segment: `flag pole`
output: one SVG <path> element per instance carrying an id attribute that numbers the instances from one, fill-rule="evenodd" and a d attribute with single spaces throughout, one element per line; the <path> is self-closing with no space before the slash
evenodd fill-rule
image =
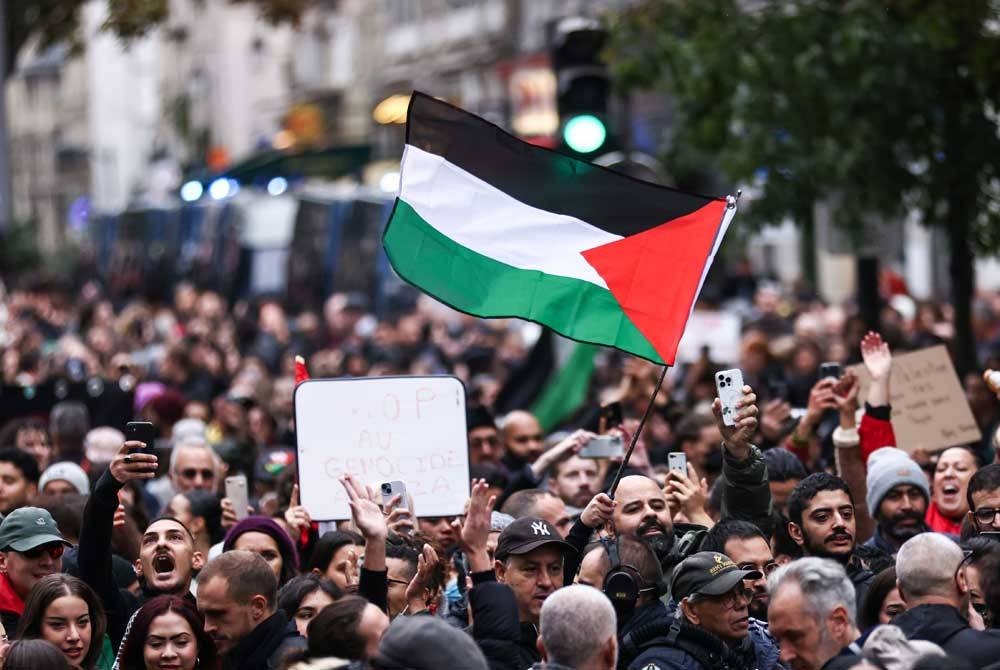
<path id="1" fill-rule="evenodd" d="M 618 485 L 635 447 L 661 388 L 670 365 L 664 365 L 646 408 L 635 432 L 632 437 L 627 451 L 608 491 L 608 495 L 613 499 Z M 736 208 L 742 195 L 742 190 L 738 189 L 735 196 L 729 194 L 726 198 L 726 209 L 731 210 Z M 725 220 L 725 214 L 722 219 Z"/>
<path id="2" fill-rule="evenodd" d="M 652 393 L 651 397 L 636 429 L 631 438 L 628 450 L 625 454 L 621 464 L 609 489 L 608 494 L 613 500 L 618 485 L 643 429 L 645 423 L 648 418 L 655 403 L 656 398 L 662 386 L 669 367 L 668 365 L 664 365 Z"/>

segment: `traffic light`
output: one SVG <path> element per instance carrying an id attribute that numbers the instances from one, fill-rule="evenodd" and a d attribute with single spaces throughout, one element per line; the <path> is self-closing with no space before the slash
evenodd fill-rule
<path id="1" fill-rule="evenodd" d="M 610 74 L 599 56 L 609 34 L 597 19 L 581 17 L 569 17 L 558 21 L 553 25 L 551 38 L 552 62 L 557 84 L 557 108 L 560 120 L 559 147 L 566 151 L 587 159 L 592 158 L 600 151 L 608 148 L 611 133 L 609 120 Z"/>

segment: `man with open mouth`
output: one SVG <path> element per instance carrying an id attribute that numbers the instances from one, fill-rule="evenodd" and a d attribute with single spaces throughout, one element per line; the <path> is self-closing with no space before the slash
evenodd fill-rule
<path id="1" fill-rule="evenodd" d="M 143 443 L 130 441 L 123 444 L 115 458 L 96 484 L 85 508 L 79 547 L 79 574 L 97 593 L 103 602 L 108 618 L 107 632 L 116 648 L 120 643 L 130 618 L 149 598 L 164 594 L 193 598 L 190 589 L 193 575 L 204 566 L 204 557 L 195 548 L 193 535 L 179 520 L 168 517 L 156 518 L 145 530 L 141 538 L 139 558 L 135 564 L 135 570 L 142 583 L 142 591 L 137 595 L 116 586 L 111 569 L 111 538 L 114 515 L 118 505 L 118 492 L 131 480 L 151 480 L 156 474 L 157 456 L 145 450 Z"/>

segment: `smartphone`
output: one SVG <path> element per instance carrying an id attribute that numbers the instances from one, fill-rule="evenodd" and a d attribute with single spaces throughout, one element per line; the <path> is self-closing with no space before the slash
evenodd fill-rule
<path id="1" fill-rule="evenodd" d="M 582 458 L 612 458 L 624 455 L 624 447 L 621 435 L 603 435 L 592 439 L 586 444 L 583 447 L 578 454 Z"/>
<path id="2" fill-rule="evenodd" d="M 138 441 L 145 444 L 145 450 L 152 450 L 154 446 L 156 435 L 155 426 L 149 422 L 128 422 L 125 428 L 125 441 Z"/>
<path id="3" fill-rule="evenodd" d="M 768 400 L 783 400 L 781 401 L 787 400 L 789 388 L 786 381 L 779 379 L 771 378 L 767 379 Z"/>
<path id="4" fill-rule="evenodd" d="M 404 482 L 396 480 L 394 481 L 384 482 L 380 485 L 383 508 L 387 508 L 391 499 L 399 494 L 400 498 L 396 509 L 408 509 L 408 501 Z"/>
<path id="5" fill-rule="evenodd" d="M 601 406 L 599 416 L 600 432 L 605 432 L 610 429 L 620 426 L 623 422 L 623 410 L 620 402 L 616 401 Z"/>
<path id="6" fill-rule="evenodd" d="M 71 381 L 78 383 L 83 381 L 86 379 L 87 373 L 86 366 L 83 360 L 76 358 L 71 358 L 67 361 L 66 368 L 66 372 Z"/>
<path id="7" fill-rule="evenodd" d="M 225 478 L 225 493 L 232 503 L 235 511 L 237 520 L 242 520 L 248 516 L 249 500 L 248 495 L 247 478 L 243 475 L 236 475 Z"/>
<path id="8" fill-rule="evenodd" d="M 670 471 L 676 471 L 685 476 L 687 476 L 687 460 L 686 455 L 682 452 L 672 452 L 668 454 L 668 467 Z"/>
<path id="9" fill-rule="evenodd" d="M 824 379 L 829 377 L 835 379 L 840 379 L 842 372 L 841 364 L 834 362 L 825 362 L 820 364 L 819 373 L 820 379 Z"/>
<path id="10" fill-rule="evenodd" d="M 732 426 L 736 424 L 737 404 L 742 397 L 744 384 L 742 373 L 739 369 L 729 369 L 718 372 L 715 377 L 717 393 L 722 405 L 722 413 L 723 423 L 728 426 Z"/>

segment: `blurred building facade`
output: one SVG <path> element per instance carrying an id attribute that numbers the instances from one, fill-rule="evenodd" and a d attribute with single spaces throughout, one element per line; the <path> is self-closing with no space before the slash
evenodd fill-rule
<path id="1" fill-rule="evenodd" d="M 77 218 L 134 207 L 174 206 L 185 170 L 201 163 L 211 173 L 264 149 L 368 143 L 383 172 L 391 171 L 402 147 L 406 101 L 411 90 L 420 90 L 449 100 L 523 136 L 553 135 L 559 126 L 554 106 L 555 83 L 548 55 L 549 28 L 558 18 L 624 8 L 631 0 L 317 0 L 296 27 L 272 25 L 258 17 L 252 3 L 231 4 L 228 0 L 172 0 L 169 20 L 144 38 L 126 45 L 100 28 L 106 18 L 107 0 L 90 0 L 83 14 L 83 52 L 75 56 L 58 47 L 42 52 L 27 48 L 7 84 L 16 218 L 36 220 L 43 248 L 56 251 Z M 786 280 L 799 276 L 798 237 L 793 225 L 782 224 L 753 239 L 746 251 L 756 265 Z M 928 252 L 934 243 L 916 224 L 906 223 L 907 242 L 885 252 L 885 258 L 896 258 L 918 292 L 930 296 L 940 273 Z M 656 154 L 660 129 L 669 122 L 669 107 L 658 96 L 648 96 L 632 106 L 636 147 Z M 828 281 L 830 298 L 852 290 L 844 278 L 851 273 L 840 242 L 818 236 L 820 282 Z M 365 175 L 378 183 L 378 171 Z"/>

